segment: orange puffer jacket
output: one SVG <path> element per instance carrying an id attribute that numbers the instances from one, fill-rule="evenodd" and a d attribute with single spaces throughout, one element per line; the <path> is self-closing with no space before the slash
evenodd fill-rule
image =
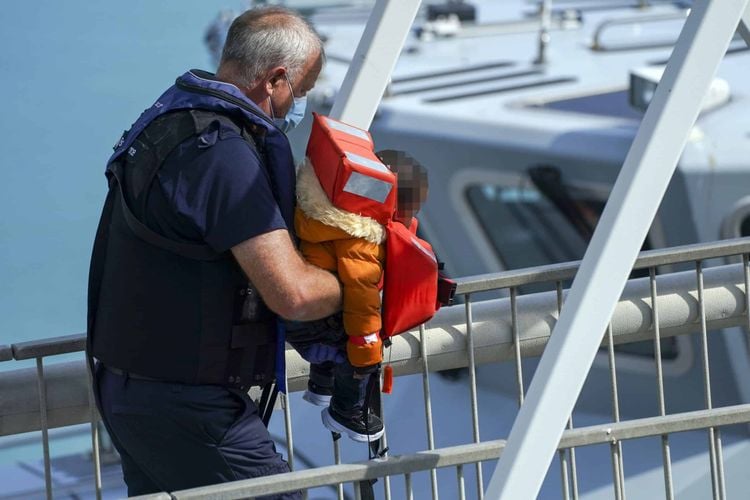
<path id="1" fill-rule="evenodd" d="M 295 230 L 300 240 L 300 249 L 307 262 L 337 274 L 343 286 L 343 315 L 344 329 L 349 336 L 362 337 L 381 332 L 381 300 L 379 286 L 382 275 L 385 256 L 385 228 L 373 219 L 348 212 L 333 206 L 320 185 L 311 165 L 305 162 L 297 174 L 297 208 L 295 214 Z M 378 336 L 375 342 L 347 342 L 347 352 L 350 363 L 355 366 L 369 366 L 382 362 L 382 344 Z"/>

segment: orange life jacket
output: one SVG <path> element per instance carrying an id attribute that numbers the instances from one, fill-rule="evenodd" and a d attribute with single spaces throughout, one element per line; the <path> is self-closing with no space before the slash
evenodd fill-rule
<path id="1" fill-rule="evenodd" d="M 396 176 L 378 158 L 374 152 L 374 146 L 369 132 L 313 112 L 313 125 L 306 153 L 312 164 L 322 187 L 333 205 L 343 210 L 372 218 L 384 225 L 391 219 L 395 210 L 396 196 Z"/>
<path id="2" fill-rule="evenodd" d="M 333 205 L 347 211 L 371 217 L 386 227 L 386 252 L 383 276 L 382 325 L 380 336 L 383 340 L 412 329 L 432 318 L 440 306 L 452 303 L 456 284 L 439 275 L 440 266 L 430 244 L 416 235 L 418 221 L 414 217 L 410 229 L 394 219 L 396 192 L 396 176 L 376 156 L 370 134 L 366 131 L 318 114 L 314 114 L 314 121 L 307 149 L 307 155 L 323 188 Z"/>

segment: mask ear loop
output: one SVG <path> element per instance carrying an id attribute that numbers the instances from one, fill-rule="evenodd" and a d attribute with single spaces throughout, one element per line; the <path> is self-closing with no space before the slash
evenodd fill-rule
<path id="1" fill-rule="evenodd" d="M 271 119 L 274 120 L 275 120 L 275 115 L 273 105 L 271 100 L 271 96 L 268 97 L 270 112 L 271 110 Z"/>
<path id="2" fill-rule="evenodd" d="M 294 103 L 295 97 L 293 88 L 291 84 L 291 82 L 287 74 L 285 72 L 285 75 L 284 75 L 287 82 L 290 90 L 290 94 L 292 101 L 292 103 Z"/>

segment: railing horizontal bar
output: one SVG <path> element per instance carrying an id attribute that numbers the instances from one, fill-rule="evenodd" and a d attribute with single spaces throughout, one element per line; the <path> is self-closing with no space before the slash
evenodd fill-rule
<path id="1" fill-rule="evenodd" d="M 180 491 L 172 492 L 172 497 L 177 500 L 210 497 L 211 499 L 252 497 L 284 491 L 313 488 L 343 482 L 353 482 L 393 475 L 399 475 L 497 458 L 504 445 L 504 440 L 496 440 L 483 443 L 476 443 L 420 452 L 415 454 L 390 456 L 382 460 L 335 465 L 228 483 Z"/>
<path id="2" fill-rule="evenodd" d="M 404 455 L 396 455 L 380 460 L 330 466 L 180 491 L 171 493 L 174 499 L 208 498 L 219 499 L 242 498 L 324 486 L 341 482 L 360 481 L 398 474 L 407 474 L 439 468 L 469 464 L 498 458 L 505 446 L 505 440 L 493 440 Z M 558 449 L 607 443 L 620 440 L 646 437 L 750 422 L 750 404 L 733 406 L 639 419 L 609 424 L 578 428 L 564 431 Z"/>
<path id="3" fill-rule="evenodd" d="M 45 339 L 12 344 L 13 357 L 17 360 L 34 359 L 34 358 L 78 352 L 85 349 L 86 337 L 86 333 L 82 333 Z"/>
<path id="4" fill-rule="evenodd" d="M 0 345 L 0 362 L 12 360 L 13 358 L 13 352 L 11 347 L 6 345 Z"/>
<path id="5" fill-rule="evenodd" d="M 158 493 L 156 494 L 152 494 L 132 497 L 128 497 L 128 500 L 172 500 L 173 498 L 172 496 L 166 493 Z"/>
<path id="6" fill-rule="evenodd" d="M 668 434 L 750 422 L 750 404 L 738 405 L 659 416 L 573 429 L 565 431 L 559 445 L 559 449 L 620 441 L 638 438 Z"/>
<path id="7" fill-rule="evenodd" d="M 547 265 L 507 271 L 465 277 L 456 279 L 457 286 L 456 295 L 462 295 L 472 293 L 520 286 L 534 283 L 559 281 L 573 278 L 580 264 L 580 260 L 564 263 Z"/>
<path id="8" fill-rule="evenodd" d="M 514 287 L 536 283 L 572 279 L 576 273 L 581 261 L 579 261 L 533 267 L 496 273 L 478 275 L 456 279 L 457 285 L 456 294 L 472 293 Z M 699 260 L 704 260 L 742 254 L 750 252 L 750 237 L 745 237 L 715 242 L 696 244 L 641 252 L 633 267 L 633 270 Z"/>

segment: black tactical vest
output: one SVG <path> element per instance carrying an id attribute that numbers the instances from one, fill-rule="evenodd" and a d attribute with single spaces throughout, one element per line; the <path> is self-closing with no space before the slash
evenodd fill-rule
<path id="1" fill-rule="evenodd" d="M 165 159 L 176 146 L 199 133 L 216 120 L 240 133 L 251 146 L 256 147 L 248 130 L 226 117 L 210 111 L 183 110 L 169 113 L 154 120 L 137 138 L 129 153 L 111 164 L 108 173 L 110 188 L 95 239 L 89 282 L 89 352 L 107 366 L 150 378 L 190 384 L 214 384 L 244 388 L 256 385 L 265 385 L 273 380 L 276 345 L 276 319 L 263 303 L 229 251 L 219 255 L 206 245 L 173 241 L 151 230 L 139 220 L 140 206 Z"/>

